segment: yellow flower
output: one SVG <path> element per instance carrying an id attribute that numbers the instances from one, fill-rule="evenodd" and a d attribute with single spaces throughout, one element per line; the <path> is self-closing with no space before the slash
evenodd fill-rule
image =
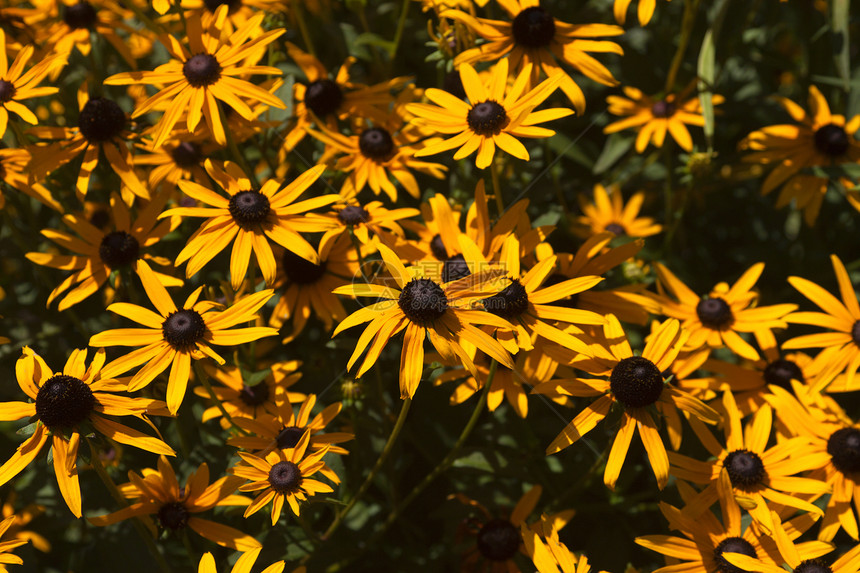
<path id="1" fill-rule="evenodd" d="M 175 455 L 174 451 L 161 440 L 114 421 L 104 416 L 133 416 L 144 419 L 144 413 L 161 411 L 164 403 L 154 400 L 120 396 L 113 393 L 126 390 L 126 386 L 106 374 L 102 369 L 105 359 L 104 350 L 97 351 L 89 367 L 85 366 L 87 349 L 76 350 L 70 355 L 61 373 L 53 373 L 42 358 L 28 347 L 24 347 L 23 352 L 16 365 L 16 375 L 19 386 L 34 402 L 6 402 L 0 408 L 0 420 L 9 421 L 36 416 L 36 425 L 33 433 L 0 469 L 0 485 L 7 483 L 30 464 L 52 437 L 53 465 L 61 493 L 69 508 L 76 517 L 81 517 L 81 496 L 77 467 L 78 450 L 82 433 L 86 436 L 93 428 L 114 441 L 161 454 Z"/>
<path id="2" fill-rule="evenodd" d="M 602 185 L 598 183 L 594 187 L 593 203 L 589 203 L 584 194 L 579 195 L 580 204 L 584 215 L 576 218 L 577 224 L 581 227 L 575 231 L 584 238 L 591 235 L 607 231 L 619 236 L 635 237 L 645 237 L 652 236 L 662 231 L 662 226 L 655 223 L 651 217 L 639 217 L 639 212 L 645 197 L 644 192 L 636 192 L 625 205 L 619 185 L 610 185 L 608 190 Z"/>
<path id="3" fill-rule="evenodd" d="M 656 0 L 639 0 L 637 14 L 640 25 L 645 26 L 650 22 L 656 7 Z M 622 25 L 625 25 L 627 11 L 632 0 L 614 0 L 614 14 L 617 22 Z"/>
<path id="4" fill-rule="evenodd" d="M 251 570 L 257 559 L 262 548 L 258 548 L 247 551 L 241 555 L 229 573 L 251 573 Z M 214 557 L 211 552 L 207 552 L 201 558 L 198 567 L 198 573 L 217 573 L 217 569 Z M 265 568 L 261 573 L 282 573 L 285 567 L 285 562 L 281 560 Z"/>
<path id="5" fill-rule="evenodd" d="M 150 72 L 127 72 L 114 75 L 105 80 L 105 85 L 156 85 L 164 87 L 135 110 L 133 117 L 138 117 L 152 110 L 165 110 L 156 127 L 153 145 L 158 147 L 166 140 L 183 112 L 187 112 L 186 123 L 189 132 L 193 133 L 202 117 L 217 142 L 225 146 L 227 141 L 218 101 L 230 106 L 239 115 L 250 121 L 256 118 L 247 102 L 261 102 L 283 109 L 287 106 L 280 100 L 265 90 L 236 76 L 255 74 L 281 75 L 281 70 L 272 67 L 252 65 L 265 54 L 265 47 L 284 33 L 284 29 L 274 30 L 258 35 L 248 42 L 248 38 L 256 34 L 265 14 L 259 13 L 230 35 L 223 34 L 214 26 L 204 30 L 199 14 L 188 16 L 186 33 L 190 52 L 174 36 L 162 36 L 161 41 L 173 59 Z"/>
<path id="6" fill-rule="evenodd" d="M 571 115 L 574 111 L 564 108 L 552 108 L 534 112 L 534 108 L 544 101 L 559 85 L 565 74 L 558 72 L 525 94 L 532 70 L 530 65 L 525 66 L 512 85 L 508 87 L 508 59 L 503 59 L 494 67 L 486 84 L 482 81 L 473 67 L 467 63 L 461 64 L 458 70 L 471 105 L 445 91 L 433 88 L 427 89 L 425 94 L 436 106 L 428 104 L 406 104 L 406 110 L 420 118 L 414 120 L 443 134 L 457 134 L 453 137 L 427 146 L 415 153 L 415 157 L 423 157 L 458 148 L 454 160 L 465 158 L 478 151 L 476 162 L 478 168 L 483 169 L 491 165 L 496 146 L 522 160 L 529 160 L 529 153 L 516 137 L 541 138 L 553 136 L 555 131 L 536 126 L 537 124 Z"/>
<path id="7" fill-rule="evenodd" d="M 189 379 L 192 361 L 208 357 L 223 365 L 226 361 L 213 351 L 210 345 L 233 346 L 256 340 L 263 337 L 277 335 L 277 330 L 265 327 L 230 328 L 236 325 L 252 321 L 258 311 L 273 294 L 273 290 L 264 290 L 236 300 L 230 308 L 222 311 L 212 302 L 198 300 L 204 286 L 198 287 L 187 299 L 180 310 L 146 263 L 139 260 L 138 273 L 146 293 L 158 313 L 131 303 L 114 303 L 107 309 L 143 325 L 147 328 L 127 328 L 104 331 L 91 337 L 89 344 L 96 347 L 115 346 L 141 347 L 113 361 L 104 368 L 106 377 L 121 374 L 146 363 L 129 381 L 129 391 L 136 391 L 144 387 L 170 366 L 167 393 L 167 403 L 171 413 L 176 413 L 183 400 Z"/>

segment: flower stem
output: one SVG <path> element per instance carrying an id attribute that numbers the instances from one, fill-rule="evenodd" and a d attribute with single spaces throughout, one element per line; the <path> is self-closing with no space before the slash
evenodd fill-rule
<path id="1" fill-rule="evenodd" d="M 497 161 L 492 161 L 491 166 L 491 178 L 493 186 L 495 199 L 499 217 L 503 214 L 505 209 L 503 200 L 502 198 L 497 165 Z"/>
<path id="2" fill-rule="evenodd" d="M 682 17 L 681 34 L 678 47 L 673 58 L 666 82 L 665 86 L 665 90 L 667 94 L 673 91 L 677 74 L 683 61 L 683 58 L 690 40 L 694 26 L 700 0 L 685 0 L 684 5 L 684 12 Z"/>
<path id="3" fill-rule="evenodd" d="M 212 399 L 224 418 L 229 422 L 232 428 L 242 435 L 247 435 L 248 432 L 236 425 L 234 420 L 224 407 L 220 399 L 218 399 L 210 383 L 208 375 L 198 361 L 194 361 L 194 370 L 210 397 Z"/>
<path id="4" fill-rule="evenodd" d="M 296 17 L 296 22 L 303 40 L 305 44 L 305 48 L 310 55 L 316 57 L 316 52 L 305 21 L 302 3 L 296 0 L 291 0 L 292 12 Z"/>
<path id="5" fill-rule="evenodd" d="M 109 491 L 111 495 L 122 509 L 128 507 L 128 503 L 104 467 L 101 460 L 97 449 L 88 437 L 85 437 L 91 453 L 91 464 Z M 141 516 L 132 520 L 137 531 L 142 538 L 158 564 L 162 572 L 167 573 L 173 573 L 171 568 L 159 550 L 153 538 L 143 524 Z"/>
<path id="6" fill-rule="evenodd" d="M 399 47 L 402 37 L 402 35 L 409 7 L 413 2 L 410 0 L 403 0 L 400 14 L 393 42 L 393 46 L 390 53 L 390 62 L 393 62 Z"/>
<path id="7" fill-rule="evenodd" d="M 227 120 L 228 120 L 225 108 L 222 101 L 220 102 L 219 109 L 220 119 L 223 125 L 229 151 L 233 158 L 249 178 L 251 182 L 256 189 L 260 187 L 259 183 L 254 172 L 244 156 L 238 148 Z"/>
<path id="8" fill-rule="evenodd" d="M 356 493 L 343 509 L 339 511 L 332 523 L 322 536 L 322 540 L 328 540 L 331 536 L 340 526 L 345 518 L 367 491 L 392 451 L 404 425 L 412 400 L 409 398 L 405 398 L 401 406 L 400 412 L 394 427 L 380 455 L 371 471 L 361 485 Z"/>

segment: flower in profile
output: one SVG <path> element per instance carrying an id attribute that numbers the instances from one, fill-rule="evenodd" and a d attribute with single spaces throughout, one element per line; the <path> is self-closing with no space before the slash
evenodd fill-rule
<path id="1" fill-rule="evenodd" d="M 36 421 L 33 433 L 0 468 L 0 485 L 7 483 L 28 466 L 51 439 L 54 469 L 61 493 L 69 508 L 76 517 L 81 517 L 81 496 L 77 467 L 78 450 L 82 434 L 87 436 L 93 429 L 115 441 L 160 454 L 175 455 L 174 451 L 161 440 L 114 421 L 106 416 L 133 416 L 143 419 L 146 412 L 158 412 L 164 402 L 142 398 L 133 398 L 116 395 L 116 391 L 125 390 L 125 386 L 104 373 L 105 352 L 98 350 L 88 368 L 86 364 L 87 349 L 76 350 L 71 353 L 61 373 L 53 373 L 42 358 L 28 347 L 24 347 L 22 356 L 16 362 L 16 376 L 19 387 L 33 402 L 8 402 L 3 405 L 0 419 L 7 421 L 35 417 Z"/>
<path id="2" fill-rule="evenodd" d="M 638 430 L 660 489 L 664 488 L 669 478 L 669 459 L 651 412 L 646 407 L 654 405 L 659 409 L 678 408 L 708 423 L 716 423 L 721 419 L 718 413 L 700 401 L 666 383 L 663 373 L 671 368 L 686 340 L 687 334 L 676 319 L 666 320 L 649 338 L 641 355 L 634 355 L 623 329 L 615 316 L 610 314 L 603 329 L 604 340 L 592 345 L 594 357 L 577 362 L 577 368 L 593 375 L 599 375 L 609 379 L 581 378 L 570 380 L 553 380 L 535 388 L 537 393 L 553 390 L 567 395 L 598 398 L 575 417 L 547 448 L 546 453 L 550 455 L 568 447 L 594 428 L 615 403 L 623 408 L 621 424 L 610 451 L 604 474 L 604 482 L 610 489 L 614 489 L 634 434 Z"/>
<path id="3" fill-rule="evenodd" d="M 758 295 L 752 288 L 764 269 L 764 263 L 753 264 L 730 288 L 725 282 L 717 284 L 707 297 L 700 297 L 693 292 L 662 264 L 654 263 L 660 283 L 676 300 L 665 296 L 656 296 L 664 314 L 683 321 L 682 327 L 690 333 L 686 349 L 693 350 L 706 346 L 710 348 L 727 347 L 740 356 L 752 360 L 759 360 L 759 354 L 739 333 L 753 333 L 759 330 L 787 327 L 785 316 L 797 308 L 795 304 L 781 304 L 766 306 L 756 306 Z"/>
<path id="4" fill-rule="evenodd" d="M 403 118 L 397 114 L 392 114 L 387 121 L 359 128 L 354 135 L 344 135 L 320 125 L 320 132 L 309 128 L 308 133 L 325 144 L 331 154 L 344 154 L 335 162 L 334 169 L 348 173 L 340 192 L 344 198 L 352 198 L 368 186 L 377 195 L 384 192 L 393 203 L 397 201 L 397 187 L 391 182 L 391 176 L 414 198 L 421 196 L 418 184 L 412 170 L 441 179 L 447 167 L 441 164 L 414 159 L 415 152 L 433 141 L 418 142 L 425 135 L 416 124 L 404 124 Z"/>
<path id="5" fill-rule="evenodd" d="M 565 74 L 559 71 L 526 93 L 532 67 L 528 65 L 520 72 L 512 86 L 508 87 L 508 59 L 503 59 L 495 65 L 486 84 L 467 62 L 459 66 L 459 73 L 470 103 L 466 103 L 447 92 L 436 88 L 426 89 L 425 94 L 434 104 L 407 104 L 406 110 L 418 117 L 415 121 L 442 134 L 457 134 L 452 137 L 425 147 L 415 153 L 415 158 L 433 155 L 457 148 L 454 159 L 462 159 L 477 151 L 476 166 L 482 170 L 492 163 L 496 146 L 519 159 L 528 161 L 529 153 L 517 137 L 532 138 L 551 137 L 556 132 L 536 125 L 571 115 L 574 111 L 564 108 L 552 108 L 534 112 L 534 108 L 541 104 L 558 86 Z"/>
<path id="6" fill-rule="evenodd" d="M 4 182 L 14 189 L 34 198 L 58 212 L 65 211 L 62 206 L 52 195 L 49 189 L 39 183 L 30 181 L 30 163 L 32 158 L 29 150 L 22 148 L 6 148 L 0 150 L 0 173 Z M 5 197 L 0 189 L 0 210 L 5 206 Z"/>
<path id="7" fill-rule="evenodd" d="M 727 496 L 727 503 L 737 504 L 747 510 L 753 519 L 768 532 L 774 527 L 766 501 L 820 515 L 824 512 L 804 498 L 804 494 L 820 495 L 828 491 L 829 487 L 824 481 L 795 475 L 823 467 L 827 461 L 826 452 L 816 451 L 805 437 L 788 439 L 768 448 L 772 425 L 773 411 L 769 405 L 762 406 L 745 426 L 741 424 L 742 418 L 731 392 L 726 391 L 722 397 L 725 445 L 721 445 L 703 425 L 693 422 L 693 428 L 711 456 L 706 462 L 672 452 L 668 453 L 672 476 L 706 486 L 690 504 L 698 508 L 687 513 L 694 519 L 719 497 Z M 728 477 L 728 483 L 721 483 L 722 476 Z M 724 492 L 719 489 L 724 486 L 729 487 Z"/>
<path id="8" fill-rule="evenodd" d="M 53 54 L 44 58 L 37 64 L 25 72 L 25 66 L 32 56 L 34 51 L 33 45 L 25 45 L 19 52 L 10 66 L 7 57 L 7 45 L 5 31 L 0 30 L 0 138 L 5 134 L 9 118 L 9 113 L 13 113 L 28 123 L 35 125 L 39 122 L 35 114 L 20 101 L 27 99 L 55 94 L 60 90 L 56 87 L 50 86 L 37 86 L 49 73 L 64 66 L 67 58 L 59 54 Z"/>
<path id="9" fill-rule="evenodd" d="M 159 217 L 186 216 L 207 219 L 188 241 L 176 260 L 177 266 L 187 261 L 186 276 L 190 278 L 233 241 L 230 265 L 231 284 L 234 291 L 238 291 L 246 274 L 253 251 L 267 285 L 273 286 L 277 275 L 277 267 L 269 240 L 315 264 L 319 263 L 319 254 L 299 233 L 323 232 L 332 226 L 324 217 L 308 215 L 308 211 L 329 205 L 339 200 L 339 195 L 330 194 L 295 202 L 322 174 L 324 166 L 318 165 L 304 172 L 286 186 L 273 179 L 268 180 L 258 189 L 253 188 L 251 181 L 238 165 L 230 161 L 225 162 L 224 170 L 217 167 L 207 158 L 205 165 L 207 173 L 227 193 L 226 197 L 196 182 L 181 180 L 179 186 L 185 194 L 211 207 L 179 207 L 167 210 Z"/>
<path id="10" fill-rule="evenodd" d="M 244 552 L 237 560 L 230 571 L 230 573 L 251 573 L 252 568 L 256 561 L 262 548 L 258 548 Z M 197 573 L 218 573 L 214 557 L 211 552 L 207 552 L 201 558 L 198 567 Z M 285 562 L 281 560 L 270 565 L 261 571 L 261 573 L 282 573 L 285 567 Z"/>
<path id="11" fill-rule="evenodd" d="M 9 537 L 27 542 L 31 542 L 33 547 L 38 550 L 46 553 L 51 550 L 51 543 L 41 534 L 36 531 L 27 528 L 31 521 L 45 513 L 45 507 L 37 504 L 29 504 L 22 509 L 15 511 L 15 502 L 17 498 L 17 492 L 11 491 L 2 505 L 2 517 L 4 520 L 14 515 L 17 519 L 14 521 L 13 525 L 4 532 L 0 532 L 0 540 L 4 537 Z"/>
<path id="12" fill-rule="evenodd" d="M 22 558 L 11 553 L 11 550 L 26 544 L 29 541 L 26 539 L 15 538 L 6 541 L 0 542 L 0 566 L 5 570 L 4 564 L 10 564 L 21 565 L 24 563 Z M 13 515 L 4 519 L 0 524 L 0 538 L 13 526 L 18 516 Z"/>
<path id="13" fill-rule="evenodd" d="M 668 94 L 659 100 L 646 95 L 639 89 L 626 85 L 623 90 L 627 97 L 612 95 L 607 97 L 608 111 L 615 115 L 628 117 L 606 125 L 603 133 L 610 134 L 631 128 L 638 128 L 635 146 L 637 153 L 643 153 L 650 141 L 656 147 L 662 147 L 667 131 L 680 147 L 686 151 L 693 151 L 693 141 L 686 125 L 702 127 L 704 124 L 699 97 L 680 100 L 676 94 Z M 722 96 L 715 94 L 712 99 L 715 105 L 725 100 Z"/>
<path id="14" fill-rule="evenodd" d="M 638 0 L 638 6 L 637 13 L 639 24 L 643 27 L 649 23 L 656 8 L 656 0 Z M 633 0 L 614 0 L 614 16 L 619 24 L 624 25 L 626 21 L 626 17 L 629 6 Z"/>
<path id="15" fill-rule="evenodd" d="M 204 287 L 199 287 L 186 299 L 181 309 L 177 307 L 168 293 L 147 264 L 141 260 L 138 264 L 138 273 L 147 296 L 158 312 L 131 303 L 113 303 L 108 310 L 142 325 L 146 328 L 124 328 L 104 331 L 91 336 L 89 344 L 96 347 L 118 346 L 141 347 L 113 361 L 105 367 L 104 376 L 119 375 L 145 363 L 130 379 L 128 389 L 133 392 L 148 385 L 154 378 L 170 367 L 166 402 L 172 414 L 177 412 L 183 400 L 189 379 L 192 361 L 208 357 L 222 365 L 226 362 L 209 345 L 234 346 L 277 334 L 277 330 L 267 327 L 249 327 L 234 329 L 230 327 L 255 320 L 257 312 L 273 294 L 273 290 L 264 290 L 238 299 L 225 311 L 210 301 L 197 301 Z"/>
<path id="16" fill-rule="evenodd" d="M 203 413 L 201 419 L 203 423 L 222 416 L 222 408 L 233 418 L 260 418 L 266 413 L 277 416 L 276 396 L 280 389 L 286 390 L 287 399 L 290 403 L 301 402 L 306 398 L 304 394 L 287 390 L 301 379 L 301 373 L 296 371 L 301 365 L 300 361 L 292 360 L 274 363 L 264 368 L 261 373 L 269 372 L 261 381 L 258 377 L 256 383 L 252 385 L 245 382 L 242 369 L 236 366 L 224 366 L 216 367 L 207 363 L 202 366 L 207 374 L 220 384 L 211 386 L 215 397 L 222 404 L 209 406 Z M 193 389 L 195 394 L 206 399 L 212 399 L 206 387 L 197 386 Z M 221 418 L 221 428 L 228 429 L 231 423 L 225 418 Z"/>
<path id="17" fill-rule="evenodd" d="M 612 41 L 593 40 L 594 37 L 622 35 L 624 31 L 619 26 L 600 24 L 570 24 L 554 18 L 548 10 L 540 6 L 539 0 L 512 0 L 499 3 L 510 18 L 510 22 L 477 18 L 457 10 L 443 12 L 440 16 L 462 22 L 478 35 L 488 42 L 458 54 L 455 60 L 456 65 L 486 61 L 496 61 L 508 54 L 513 64 L 515 73 L 530 69 L 531 83 L 536 85 L 541 68 L 549 77 L 561 73 L 559 86 L 573 104 L 578 115 L 584 113 L 586 105 L 584 94 L 579 86 L 560 66 L 559 62 L 565 63 L 596 82 L 609 86 L 616 86 L 618 82 L 607 68 L 588 52 L 607 52 L 623 55 L 623 49 Z"/>
<path id="18" fill-rule="evenodd" d="M 809 280 L 798 276 L 791 276 L 788 280 L 791 285 L 812 302 L 819 306 L 823 312 L 795 312 L 785 317 L 788 322 L 816 326 L 828 329 L 828 332 L 802 335 L 792 338 L 783 344 L 783 349 L 822 348 L 814 358 L 811 368 L 818 373 L 813 389 L 817 391 L 825 389 L 838 374 L 845 373 L 843 384 L 848 388 L 853 388 L 857 371 L 860 367 L 860 304 L 845 266 L 836 255 L 831 255 L 831 262 L 838 281 L 841 301 L 821 287 Z"/>
<path id="19" fill-rule="evenodd" d="M 149 468 L 141 475 L 129 470 L 130 483 L 118 485 L 124 496 L 133 501 L 129 506 L 107 515 L 88 517 L 89 522 L 97 526 L 106 526 L 139 516 L 154 515 L 160 528 L 178 534 L 189 528 L 203 537 L 219 545 L 241 551 L 250 551 L 263 546 L 251 536 L 231 527 L 195 516 L 216 506 L 247 506 L 251 500 L 243 496 L 233 495 L 242 479 L 234 476 L 225 476 L 210 484 L 210 475 L 207 463 L 202 464 L 188 478 L 184 486 L 180 488 L 175 472 L 164 456 L 159 456 L 157 471 Z"/>
<path id="20" fill-rule="evenodd" d="M 574 231 L 584 238 L 607 231 L 619 236 L 638 238 L 652 236 L 662 231 L 662 226 L 655 223 L 651 217 L 639 217 L 639 213 L 646 194 L 641 191 L 634 194 L 625 205 L 623 197 L 619 186 L 614 184 L 609 186 L 609 190 L 599 183 L 594 185 L 593 202 L 589 203 L 588 199 L 583 194 L 579 195 L 581 209 L 584 214 L 576 218 L 576 223 L 579 228 Z"/>
<path id="21" fill-rule="evenodd" d="M 254 65 L 266 52 L 266 47 L 284 33 L 284 29 L 272 30 L 259 35 L 258 31 L 265 14 L 260 12 L 231 34 L 223 34 L 213 25 L 204 30 L 199 13 L 187 16 L 186 35 L 190 50 L 173 36 L 161 36 L 160 40 L 173 59 L 152 71 L 119 73 L 106 79 L 105 85 L 155 85 L 163 87 L 134 111 L 133 118 L 155 110 L 164 110 L 163 114 L 156 127 L 153 144 L 157 147 L 164 143 L 185 111 L 188 133 L 193 133 L 202 117 L 217 143 L 224 145 L 228 143 L 218 101 L 229 106 L 242 117 L 250 121 L 256 119 L 247 102 L 261 102 L 284 110 L 285 104 L 266 90 L 237 76 L 256 74 L 282 75 L 278 68 Z"/>
<path id="22" fill-rule="evenodd" d="M 396 254 L 389 248 L 380 244 L 379 251 L 398 288 L 381 284 L 352 284 L 335 289 L 336 294 L 378 298 L 378 301 L 355 312 L 342 321 L 334 331 L 333 336 L 360 324 L 369 323 L 359 339 L 347 365 L 349 371 L 366 349 L 367 354 L 356 375 L 358 379 L 375 363 L 387 343 L 398 333 L 405 330 L 399 373 L 401 398 L 412 398 L 420 382 L 424 365 L 424 342 L 427 337 L 443 358 L 457 359 L 475 375 L 478 370 L 461 345 L 461 340 L 469 342 L 509 369 L 514 367 L 509 353 L 502 345 L 475 325 L 486 325 L 505 330 L 513 328 L 508 321 L 491 314 L 469 308 L 477 299 L 486 297 L 488 284 L 500 275 L 497 269 L 478 270 L 474 262 L 468 262 L 470 272 L 469 276 L 448 282 L 423 277 L 425 269 L 420 266 L 407 269 Z"/>
<path id="23" fill-rule="evenodd" d="M 128 208 L 115 192 L 111 197 L 112 224 L 100 230 L 80 215 L 66 214 L 62 219 L 78 236 L 54 229 L 42 229 L 42 235 L 60 245 L 75 251 L 74 255 L 32 252 L 26 254 L 27 259 L 36 264 L 74 272 L 63 280 L 50 294 L 47 301 L 47 306 L 63 294 L 57 309 L 62 311 L 78 303 L 95 293 L 103 286 L 114 271 L 118 271 L 116 288 L 122 284 L 123 274 L 130 278 L 128 271 L 136 271 L 139 260 L 145 259 L 163 265 L 170 265 L 166 259 L 149 254 L 146 249 L 154 245 L 178 226 L 178 219 L 171 219 L 158 224 L 157 218 L 169 197 L 166 193 L 160 193 L 141 210 L 133 222 Z M 163 286 L 182 286 L 181 279 L 159 272 L 155 275 Z"/>
<path id="24" fill-rule="evenodd" d="M 787 98 L 776 98 L 795 123 L 768 126 L 750 133 L 741 144 L 742 148 L 748 149 L 751 153 L 744 157 L 744 161 L 774 166 L 762 184 L 762 195 L 781 187 L 776 207 L 783 207 L 794 201 L 803 212 L 804 219 L 809 226 L 814 224 L 828 186 L 828 178 L 804 173 L 808 168 L 833 166 L 845 163 L 857 163 L 860 159 L 860 145 L 854 136 L 860 127 L 860 114 L 847 121 L 844 116 L 831 113 L 827 102 L 816 86 L 810 85 L 808 99 L 809 113 Z"/>
<path id="25" fill-rule="evenodd" d="M 325 466 L 321 459 L 328 451 L 328 446 L 307 454 L 310 432 L 305 431 L 294 448 L 272 450 L 261 457 L 243 452 L 238 453 L 244 462 L 229 468 L 231 473 L 251 482 L 240 486 L 238 490 L 246 492 L 263 490 L 246 509 L 244 514 L 246 518 L 272 501 L 271 518 L 272 527 L 277 524 L 285 501 L 296 516 L 300 515 L 299 503 L 318 493 L 326 493 L 334 491 L 329 485 L 309 478 Z"/>
<path id="26" fill-rule="evenodd" d="M 39 126 L 29 129 L 28 133 L 34 136 L 58 141 L 45 145 L 37 145 L 31 148 L 32 160 L 30 164 L 31 179 L 41 181 L 51 172 L 83 154 L 83 158 L 78 174 L 75 187 L 78 199 L 83 202 L 87 194 L 91 178 L 102 156 L 133 195 L 146 199 L 150 198 L 149 192 L 135 172 L 133 156 L 127 144 L 135 136 L 127 129 L 128 117 L 117 102 L 105 97 L 90 96 L 79 90 L 78 95 L 79 116 L 77 127 L 53 127 Z"/>

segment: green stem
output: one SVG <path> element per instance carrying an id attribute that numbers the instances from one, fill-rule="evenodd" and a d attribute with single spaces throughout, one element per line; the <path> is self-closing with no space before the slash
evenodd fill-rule
<path id="1" fill-rule="evenodd" d="M 331 536 L 340 526 L 345 518 L 367 491 L 379 472 L 392 451 L 404 425 L 412 400 L 409 398 L 405 398 L 402 404 L 400 412 L 394 427 L 380 455 L 371 471 L 361 485 L 356 493 L 343 509 L 339 511 L 332 523 L 323 535 L 321 539 L 328 540 Z"/>
<path id="2" fill-rule="evenodd" d="M 307 25 L 304 18 L 304 14 L 302 6 L 302 3 L 297 0 L 292 0 L 291 3 L 292 9 L 292 13 L 295 14 L 298 27 L 308 53 L 315 57 L 316 57 L 316 52 L 309 33 Z"/>
<path id="3" fill-rule="evenodd" d="M 371 283 L 370 279 L 366 276 L 364 266 L 364 262 L 363 257 L 361 251 L 361 245 L 354 233 L 353 226 L 347 226 L 348 232 L 358 258 L 359 268 L 362 278 L 365 283 Z"/>
<path id="4" fill-rule="evenodd" d="M 412 0 L 403 0 L 402 6 L 393 42 L 393 46 L 390 53 L 390 64 L 394 60 L 400 44 L 409 7 L 412 3 Z"/>
<path id="5" fill-rule="evenodd" d="M 689 43 L 694 26 L 700 0 L 685 0 L 683 13 L 681 34 L 678 47 L 674 55 L 666 81 L 665 88 L 666 93 L 672 93 L 674 88 L 676 77 L 682 63 L 685 52 Z"/>
<path id="6" fill-rule="evenodd" d="M 207 374 L 199 361 L 194 361 L 194 371 L 206 390 L 210 397 L 212 399 L 224 418 L 229 422 L 232 428 L 242 435 L 247 435 L 248 432 L 236 425 L 234 420 L 224 407 L 220 399 L 218 399 L 212 387 Z"/>
<path id="7" fill-rule="evenodd" d="M 104 467 L 99 456 L 99 452 L 88 437 L 85 437 L 91 453 L 91 464 L 121 509 L 128 507 L 128 503 Z M 143 524 L 141 517 L 136 517 L 133 521 L 136 529 L 146 544 L 148 549 L 155 559 L 163 573 L 173 573 L 171 568 L 159 550 L 154 540 L 149 532 Z"/>
<path id="8" fill-rule="evenodd" d="M 219 112 L 221 121 L 223 126 L 229 150 L 234 159 L 248 176 L 255 189 L 259 189 L 260 186 L 255 174 L 243 154 L 239 150 L 228 124 L 226 112 L 223 105 L 219 105 Z"/>
<path id="9" fill-rule="evenodd" d="M 497 207 L 499 218 L 503 214 L 505 209 L 500 186 L 498 172 L 497 163 L 494 159 L 491 164 L 491 178 L 494 191 L 494 195 Z"/>
<path id="10" fill-rule="evenodd" d="M 672 173 L 673 167 L 672 157 L 673 153 L 671 142 L 667 142 L 663 150 L 666 173 L 664 192 L 664 236 L 663 249 L 664 253 L 668 252 L 669 245 L 674 235 L 680 219 L 680 213 L 676 213 L 674 208 L 675 198 Z"/>

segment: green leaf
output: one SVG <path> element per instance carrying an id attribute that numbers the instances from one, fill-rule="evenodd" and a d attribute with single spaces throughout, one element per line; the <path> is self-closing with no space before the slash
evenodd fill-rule
<path id="1" fill-rule="evenodd" d="M 632 146 L 634 141 L 633 137 L 621 135 L 616 133 L 609 136 L 601 153 L 595 163 L 592 172 L 596 175 L 602 174 L 614 165 L 623 155 L 627 153 Z"/>
<path id="2" fill-rule="evenodd" d="M 246 386 L 252 387 L 257 385 L 264 381 L 272 372 L 270 368 L 251 373 L 247 371 L 242 370 L 243 381 Z"/>
<path id="3" fill-rule="evenodd" d="M 716 55 L 715 42 L 730 4 L 730 0 L 720 0 L 715 9 L 715 16 L 705 35 L 700 49 L 697 68 L 699 80 L 698 88 L 700 102 L 704 119 L 704 132 L 709 150 L 712 150 L 712 141 L 714 133 L 714 114 L 712 90 L 715 82 L 715 69 Z"/>
<path id="4" fill-rule="evenodd" d="M 395 45 L 393 41 L 386 40 L 378 35 L 370 33 L 362 33 L 355 39 L 354 46 L 375 46 L 385 50 L 390 58 L 393 54 L 395 49 Z"/>
<path id="5" fill-rule="evenodd" d="M 832 37 L 834 56 L 837 70 L 839 75 L 842 80 L 842 89 L 847 92 L 850 90 L 850 61 L 849 46 L 850 42 L 849 25 L 849 4 L 848 0 L 833 0 L 831 7 Z"/>

